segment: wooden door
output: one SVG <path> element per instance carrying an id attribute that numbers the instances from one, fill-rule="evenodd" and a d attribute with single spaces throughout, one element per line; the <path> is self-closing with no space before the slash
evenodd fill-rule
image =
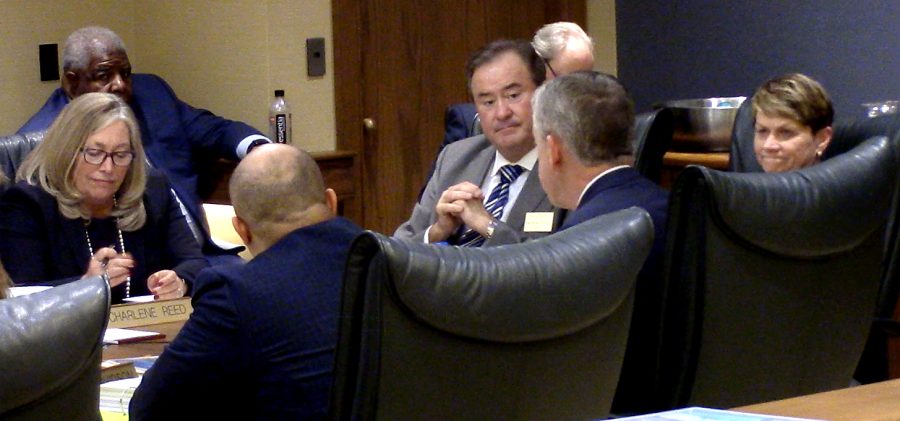
<path id="1" fill-rule="evenodd" d="M 333 11 L 337 137 L 337 148 L 356 151 L 360 165 L 363 218 L 361 222 L 365 228 L 388 234 L 409 217 L 443 137 L 444 111 L 449 104 L 470 101 L 464 71 L 465 61 L 473 51 L 492 40 L 502 38 L 530 38 L 542 24 L 558 21 L 573 21 L 585 27 L 586 3 L 581 0 L 333 0 Z"/>

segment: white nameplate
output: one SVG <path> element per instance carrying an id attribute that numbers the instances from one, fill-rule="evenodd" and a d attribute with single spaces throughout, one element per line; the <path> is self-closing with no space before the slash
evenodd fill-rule
<path id="1" fill-rule="evenodd" d="M 524 232 L 550 232 L 553 230 L 554 212 L 529 212 L 525 214 Z"/>

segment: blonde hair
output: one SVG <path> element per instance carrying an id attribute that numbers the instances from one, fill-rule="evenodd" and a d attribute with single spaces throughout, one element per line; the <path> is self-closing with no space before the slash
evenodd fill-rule
<path id="1" fill-rule="evenodd" d="M 132 111 L 124 101 L 116 95 L 104 93 L 90 93 L 79 96 L 67 105 L 49 128 L 43 140 L 28 156 L 17 173 L 17 179 L 41 188 L 57 200 L 60 213 L 67 218 L 91 220 L 90 212 L 81 205 L 83 195 L 76 189 L 73 177 L 76 160 L 83 159 L 81 151 L 90 135 L 117 121 L 125 122 L 130 134 L 130 146 L 135 155 L 127 171 L 126 176 L 116 195 L 116 205 L 111 214 L 118 219 L 118 227 L 124 231 L 134 231 L 142 227 L 147 219 L 142 198 L 146 183 L 146 163 L 138 125 Z"/>
<path id="2" fill-rule="evenodd" d="M 797 73 L 783 75 L 770 80 L 765 83 L 757 90 L 752 99 L 754 115 L 761 113 L 771 116 L 784 118 L 798 122 L 804 126 L 809 127 L 813 133 L 832 125 L 834 114 L 832 103 L 825 89 L 815 80 L 805 75 Z"/>

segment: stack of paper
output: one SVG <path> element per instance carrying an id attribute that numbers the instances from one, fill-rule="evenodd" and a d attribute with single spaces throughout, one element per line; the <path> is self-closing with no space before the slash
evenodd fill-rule
<path id="1" fill-rule="evenodd" d="M 157 332 L 145 331 L 129 329 L 113 328 L 107 328 L 104 335 L 104 344 L 123 344 L 155 339 L 165 338 L 164 334 Z"/>
<path id="2" fill-rule="evenodd" d="M 727 410 L 722 410 L 697 407 L 691 407 L 682 409 L 630 417 L 619 418 L 615 421 L 816 421 L 806 419 L 768 415 L 753 414 Z"/>
<path id="3" fill-rule="evenodd" d="M 121 413 L 128 413 L 129 404 L 135 390 L 141 382 L 142 377 L 130 378 L 108 382 L 100 385 L 100 410 Z"/>

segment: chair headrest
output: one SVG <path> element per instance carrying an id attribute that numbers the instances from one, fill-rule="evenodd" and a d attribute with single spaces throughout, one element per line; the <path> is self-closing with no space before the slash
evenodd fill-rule
<path id="1" fill-rule="evenodd" d="M 765 250 L 787 256 L 802 258 L 821 257 L 853 248 L 866 239 L 875 231 L 883 229 L 887 215 L 874 215 L 873 212 L 888 212 L 897 183 L 898 171 L 898 151 L 895 143 L 882 136 L 871 139 L 850 151 L 827 161 L 800 170 L 782 173 L 725 173 L 701 167 L 692 167 L 684 172 L 685 183 L 702 181 L 707 184 L 715 220 L 727 232 Z M 840 213 L 842 218 L 835 218 L 834 213 Z"/>
<path id="2" fill-rule="evenodd" d="M 0 360 L 0 378 L 4 379 L 0 384 L 0 414 L 56 392 L 72 383 L 86 370 L 100 368 L 95 366 L 101 347 L 102 336 L 107 324 L 110 304 L 109 287 L 107 281 L 98 276 L 81 280 L 29 295 L 0 300 Z"/>
<path id="3" fill-rule="evenodd" d="M 391 280 L 390 287 L 397 300 L 419 320 L 439 330 L 475 339 L 504 342 L 530 341 L 553 338 L 578 331 L 602 319 L 617 309 L 630 294 L 635 279 L 652 246 L 653 230 L 651 218 L 643 209 L 632 208 L 596 218 L 572 228 L 532 242 L 487 248 L 440 247 L 407 242 L 372 233 L 357 240 L 380 247 L 386 257 L 386 269 Z"/>

